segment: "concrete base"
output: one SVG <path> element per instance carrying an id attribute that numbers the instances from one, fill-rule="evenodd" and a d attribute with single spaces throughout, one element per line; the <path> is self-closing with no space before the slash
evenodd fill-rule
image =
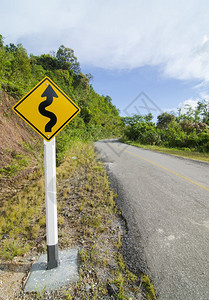
<path id="1" fill-rule="evenodd" d="M 78 249 L 69 249 L 67 250 L 59 251 L 59 259 L 60 263 L 58 267 L 46 271 L 47 265 L 47 254 L 41 255 L 37 262 L 33 264 L 30 274 L 24 288 L 24 292 L 33 291 L 37 291 L 41 292 L 43 290 L 49 291 L 51 290 L 55 290 L 59 288 L 67 285 L 72 282 L 75 282 L 79 280 L 78 265 Z"/>

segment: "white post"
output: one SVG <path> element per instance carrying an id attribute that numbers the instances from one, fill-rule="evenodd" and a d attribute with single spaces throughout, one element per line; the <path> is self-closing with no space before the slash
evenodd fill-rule
<path id="1" fill-rule="evenodd" d="M 55 138 L 48 142 L 44 140 L 44 151 L 45 173 L 45 188 L 46 210 L 46 223 L 47 245 L 47 269 L 51 269 L 57 267 L 59 263 L 58 256 L 58 240 L 57 217 L 57 212 L 56 189 L 56 161 L 55 152 L 56 154 L 55 147 Z"/>

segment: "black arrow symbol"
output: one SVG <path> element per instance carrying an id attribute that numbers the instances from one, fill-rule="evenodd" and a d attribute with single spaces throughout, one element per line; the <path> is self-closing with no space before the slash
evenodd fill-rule
<path id="1" fill-rule="evenodd" d="M 45 132 L 51 132 L 52 127 L 57 123 L 57 118 L 55 114 L 45 109 L 48 106 L 52 104 L 53 100 L 54 97 L 58 98 L 57 94 L 55 92 L 51 86 L 49 84 L 48 86 L 44 92 L 41 96 L 42 97 L 46 97 L 46 100 L 40 103 L 39 107 L 38 108 L 40 113 L 44 116 L 50 118 L 50 121 L 46 124 L 45 128 Z"/>

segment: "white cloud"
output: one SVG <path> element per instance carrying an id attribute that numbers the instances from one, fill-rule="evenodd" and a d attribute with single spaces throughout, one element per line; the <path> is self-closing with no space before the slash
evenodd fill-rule
<path id="1" fill-rule="evenodd" d="M 190 106 L 192 109 L 196 109 L 197 107 L 197 103 L 201 100 L 199 99 L 195 99 L 191 98 L 189 99 L 188 99 L 183 102 L 179 103 L 178 108 L 178 109 L 180 108 L 184 110 L 187 110 Z"/>
<path id="2" fill-rule="evenodd" d="M 148 65 L 155 66 L 159 65 L 166 76 L 181 79 L 196 79 L 209 81 L 209 29 L 208 22 L 209 0 L 168 0 L 128 0 L 104 0 L 43 0 L 29 1 L 21 0 L 17 1 L 8 0 L 1 4 L 0 19 L 0 33 L 7 37 L 6 42 L 21 42 L 31 52 L 35 54 L 56 50 L 62 44 L 74 49 L 79 61 L 83 64 L 112 69 L 130 69 Z"/>
<path id="3" fill-rule="evenodd" d="M 173 114 L 177 115 L 179 110 L 180 108 L 182 114 L 187 113 L 190 107 L 194 110 L 197 108 L 198 102 L 200 102 L 204 100 L 209 103 L 209 94 L 205 93 L 200 93 L 200 96 L 197 98 L 191 98 L 187 99 L 184 101 L 179 103 L 177 107 L 168 109 L 164 109 L 164 111 L 171 113 L 175 113 Z"/>
<path id="4" fill-rule="evenodd" d="M 202 91 L 204 92 L 200 92 L 200 99 L 203 100 L 209 101 L 209 96 L 208 92 Z"/>
<path id="5" fill-rule="evenodd" d="M 195 99 L 191 98 L 189 99 L 188 99 L 184 101 L 179 103 L 177 107 L 171 108 L 169 109 L 165 109 L 162 111 L 166 112 L 171 113 L 177 116 L 179 112 L 180 109 L 182 114 L 183 114 L 187 113 L 190 107 L 193 109 L 196 109 L 197 107 L 198 101 L 200 101 L 200 99 Z"/>

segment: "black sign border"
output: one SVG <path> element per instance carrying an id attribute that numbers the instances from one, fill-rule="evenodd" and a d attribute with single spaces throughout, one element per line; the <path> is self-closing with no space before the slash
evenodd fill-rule
<path id="1" fill-rule="evenodd" d="M 61 131 L 63 127 L 65 127 L 76 114 L 80 111 L 79 107 L 77 107 L 75 103 L 73 103 L 69 97 L 63 93 L 63 92 L 59 87 L 55 85 L 51 79 L 47 77 L 45 77 L 39 84 L 27 94 L 15 105 L 14 104 L 13 110 L 33 128 L 45 139 L 48 141 L 50 141 L 55 135 Z M 33 93 L 39 86 L 43 84 L 47 79 L 54 87 L 56 89 L 75 107 L 77 109 L 75 113 L 64 123 L 62 125 L 53 135 L 49 138 L 45 135 L 25 117 L 17 110 L 17 107 Z"/>

